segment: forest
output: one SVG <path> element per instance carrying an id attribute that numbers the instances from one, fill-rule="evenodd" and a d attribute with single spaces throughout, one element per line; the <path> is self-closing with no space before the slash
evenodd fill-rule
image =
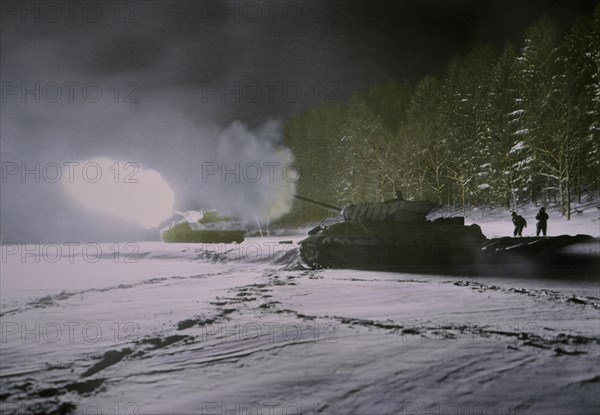
<path id="1" fill-rule="evenodd" d="M 300 175 L 296 188 L 299 194 L 340 206 L 361 201 L 381 201 L 393 198 L 398 189 L 408 199 L 427 199 L 457 208 L 482 207 L 505 207 L 511 210 L 524 203 L 555 204 L 570 219 L 572 207 L 585 195 L 598 197 L 600 189 L 600 3 L 592 14 L 579 16 L 570 27 L 562 27 L 547 17 L 540 18 L 526 30 L 518 44 L 506 43 L 502 49 L 486 44 L 478 44 L 465 54 L 455 56 L 441 74 L 425 77 L 415 83 L 391 80 L 355 94 L 346 102 L 315 105 L 289 120 L 285 129 L 285 144 L 294 151 Z M 318 219 L 324 212 L 297 205 L 291 215 L 297 218 L 302 209 L 302 219 Z"/>

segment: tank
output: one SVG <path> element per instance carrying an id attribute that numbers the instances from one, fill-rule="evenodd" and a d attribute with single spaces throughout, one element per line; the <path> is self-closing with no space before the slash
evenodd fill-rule
<path id="1" fill-rule="evenodd" d="M 232 219 L 229 215 L 221 213 L 215 210 L 203 210 L 199 211 L 174 212 L 180 215 L 182 219 L 174 222 L 168 227 L 161 231 L 161 238 L 164 242 L 175 243 L 240 243 L 244 241 L 246 231 L 244 222 Z"/>
<path id="2" fill-rule="evenodd" d="M 478 225 L 464 226 L 464 217 L 441 218 L 431 221 L 427 220 L 427 214 L 437 205 L 429 201 L 406 201 L 398 193 L 396 198 L 385 202 L 352 204 L 341 208 L 297 195 L 297 199 L 340 213 L 340 221 L 327 226 L 319 226 L 309 231 L 309 236 L 300 242 L 300 255 L 302 263 L 311 268 L 374 268 L 472 264 L 477 261 L 478 253 L 487 240 Z"/>

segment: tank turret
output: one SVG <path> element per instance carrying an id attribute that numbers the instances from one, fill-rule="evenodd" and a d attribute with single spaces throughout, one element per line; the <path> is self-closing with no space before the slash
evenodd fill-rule
<path id="1" fill-rule="evenodd" d="M 339 212 L 345 221 L 388 221 L 408 223 L 426 222 L 426 215 L 438 205 L 428 200 L 420 201 L 412 201 L 404 200 L 398 191 L 397 197 L 384 202 L 364 202 L 356 204 L 350 204 L 342 208 L 329 204 L 298 195 L 294 196 L 299 200 L 310 203 L 328 210 Z"/>

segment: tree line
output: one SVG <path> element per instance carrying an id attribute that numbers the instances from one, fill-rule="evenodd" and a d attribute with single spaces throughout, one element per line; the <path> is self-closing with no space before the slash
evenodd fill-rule
<path id="1" fill-rule="evenodd" d="M 455 207 L 481 206 L 514 208 L 522 202 L 556 203 L 564 214 L 570 217 L 572 202 L 581 201 L 582 194 L 597 193 L 600 189 L 600 3 L 591 16 L 579 16 L 570 28 L 562 29 L 549 18 L 543 17 L 527 29 L 519 45 L 508 43 L 500 50 L 486 44 L 478 44 L 466 54 L 455 56 L 441 76 L 426 76 L 415 84 L 392 80 L 356 94 L 346 103 L 316 105 L 293 117 L 286 125 L 284 143 L 294 151 L 299 169 L 298 194 L 339 205 L 362 201 L 382 201 L 391 198 L 400 189 L 406 198 L 427 199 Z M 304 220 L 323 213 L 309 208 L 304 214 Z"/>

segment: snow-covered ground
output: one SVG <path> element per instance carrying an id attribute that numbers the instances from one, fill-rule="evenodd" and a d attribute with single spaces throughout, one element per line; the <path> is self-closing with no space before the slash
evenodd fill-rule
<path id="1" fill-rule="evenodd" d="M 71 255 L 52 256 L 56 246 L 3 246 L 1 267 L 0 413 L 162 414 L 167 413 L 222 414 L 594 414 L 600 406 L 600 287 L 598 279 L 570 279 L 498 277 L 466 277 L 349 270 L 303 270 L 293 267 L 302 233 L 291 236 L 249 239 L 240 245 L 165 244 L 158 242 L 74 246 Z M 598 234 L 598 210 L 591 206 L 568 222 L 550 210 L 549 234 Z M 471 213 L 467 223 L 479 223 L 487 237 L 512 234 L 511 216 L 504 211 Z M 521 212 L 528 221 L 527 234 L 535 232 L 534 209 Z"/>

